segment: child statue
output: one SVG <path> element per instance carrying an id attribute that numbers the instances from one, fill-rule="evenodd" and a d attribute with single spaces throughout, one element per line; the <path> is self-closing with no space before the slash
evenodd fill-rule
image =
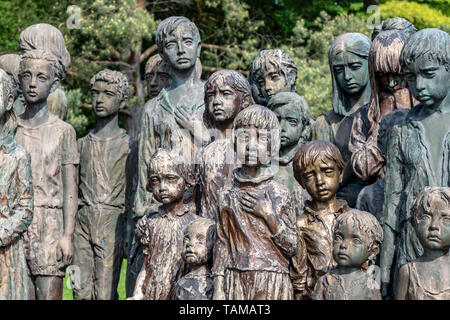
<path id="1" fill-rule="evenodd" d="M 200 195 L 200 205 L 201 211 L 200 215 L 216 221 L 218 208 L 217 208 L 220 189 L 233 179 L 233 170 L 237 168 L 239 164 L 235 158 L 234 148 L 231 139 L 231 132 L 233 121 L 238 113 L 245 108 L 253 104 L 253 100 L 250 86 L 247 80 L 243 75 L 236 71 L 230 70 L 222 70 L 213 73 L 205 84 L 205 101 L 204 122 L 210 130 L 215 140 L 198 151 L 196 161 L 196 178 L 197 194 Z"/>
<path id="2" fill-rule="evenodd" d="M 420 103 L 409 111 L 403 125 L 393 127 L 388 144 L 385 183 L 385 197 L 383 215 L 383 222 L 384 240 L 381 248 L 380 261 L 383 297 L 388 295 L 387 289 L 392 276 L 392 283 L 396 283 L 398 271 L 400 267 L 422 255 L 423 250 L 416 233 L 411 223 L 411 215 L 413 202 L 426 186 L 445 187 L 449 186 L 450 124 L 450 57 L 449 53 L 450 37 L 446 32 L 436 29 L 422 29 L 411 36 L 404 45 L 400 58 L 401 67 L 407 81 L 409 90 Z"/>
<path id="3" fill-rule="evenodd" d="M 450 239 L 450 187 L 425 187 L 424 191 L 416 199 L 413 206 L 413 223 L 419 239 L 424 249 L 424 254 L 420 257 L 402 266 L 399 271 L 396 293 L 396 300 L 450 300 L 450 261 L 449 257 Z"/>
<path id="4" fill-rule="evenodd" d="M 310 133 L 313 122 L 307 102 L 300 96 L 293 92 L 280 92 L 273 96 L 269 101 L 267 107 L 275 113 L 279 121 L 281 129 L 281 142 L 279 156 L 273 158 L 278 162 L 279 168 L 274 177 L 275 181 L 288 187 L 291 192 L 296 208 L 296 214 L 302 213 L 305 197 L 309 198 L 307 193 L 295 179 L 293 170 L 292 161 L 296 152 L 301 145 L 310 140 Z"/>
<path id="5" fill-rule="evenodd" d="M 195 213 L 195 207 L 192 202 L 185 204 L 183 200 L 184 193 L 195 182 L 189 161 L 164 149 L 159 149 L 151 158 L 149 164 L 149 187 L 152 191 L 155 198 L 158 202 L 162 203 L 157 212 L 150 212 L 140 220 L 137 226 L 137 231 L 140 235 L 140 240 L 144 248 L 144 260 L 142 268 L 137 278 L 133 297 L 129 300 L 166 300 L 173 299 L 175 294 L 175 284 L 186 272 L 186 266 L 182 259 L 181 254 L 183 250 L 183 239 L 185 229 L 189 223 L 198 218 Z"/>
<path id="6" fill-rule="evenodd" d="M 18 128 L 14 138 L 31 154 L 31 163 L 34 191 L 34 213 L 33 220 L 26 233 L 27 253 L 28 264 L 36 286 L 36 296 L 38 300 L 58 300 L 62 299 L 63 281 L 65 274 L 65 267 L 71 263 L 73 252 L 73 236 L 78 203 L 77 181 L 76 174 L 79 157 L 76 141 L 76 133 L 72 126 L 63 121 L 49 111 L 47 107 L 47 99 L 49 95 L 56 87 L 62 73 L 60 64 L 55 56 L 41 50 L 31 50 L 24 54 L 20 63 L 19 77 L 26 104 L 26 109 L 18 118 Z"/>
<path id="7" fill-rule="evenodd" d="M 320 277 L 317 282 L 312 296 L 313 300 L 381 300 L 379 277 L 379 268 L 374 265 L 375 259 L 378 253 L 383 236 L 382 227 L 374 216 L 370 213 L 353 209 L 351 209 L 336 218 L 333 233 L 333 258 L 338 265 L 326 274 Z"/>
<path id="8" fill-rule="evenodd" d="M 334 145 L 326 141 L 315 140 L 307 143 L 300 147 L 293 160 L 294 177 L 310 195 L 313 201 L 305 201 L 303 215 L 296 221 L 300 239 L 297 253 L 293 256 L 290 273 L 296 300 L 309 300 L 313 291 L 318 278 L 326 273 L 336 265 L 332 258 L 332 232 L 336 217 L 349 210 L 346 200 L 337 199 L 336 194 L 343 176 L 344 162 L 338 148 Z"/>
<path id="9" fill-rule="evenodd" d="M 373 182 L 379 177 L 384 177 L 385 156 L 381 152 L 377 146 L 377 139 L 380 120 L 392 111 L 398 109 L 410 109 L 413 105 L 417 103 L 408 90 L 404 77 L 401 75 L 400 56 L 403 46 L 407 39 L 407 34 L 401 31 L 391 30 L 382 32 L 373 40 L 369 54 L 369 70 L 371 90 L 371 96 L 369 104 L 363 106 L 356 112 L 353 123 L 351 135 L 348 148 L 351 153 L 351 162 L 353 170 L 358 177 L 363 180 Z"/>
<path id="10" fill-rule="evenodd" d="M 253 61 L 250 67 L 250 83 L 253 87 L 254 100 L 265 105 L 266 105 L 272 96 L 280 92 L 296 92 L 297 68 L 295 63 L 289 55 L 283 49 L 269 49 L 260 51 L 257 56 Z"/>
<path id="11" fill-rule="evenodd" d="M 151 206 L 155 209 L 159 205 L 152 201 L 152 197 L 146 188 L 149 159 L 158 148 L 170 150 L 174 149 L 179 155 L 193 163 L 198 148 L 210 141 L 207 134 L 203 135 L 206 131 L 203 121 L 204 103 L 204 87 L 196 70 L 196 61 L 200 54 L 201 44 L 200 35 L 196 25 L 186 18 L 173 16 L 163 20 L 158 26 L 156 34 L 156 41 L 159 53 L 164 61 L 170 66 L 172 81 L 168 87 L 162 88 L 160 94 L 146 103 L 143 113 L 139 143 L 139 149 L 138 172 L 139 176 L 134 208 L 136 219 L 144 215 L 145 211 Z M 186 193 L 187 198 L 192 198 L 192 190 Z"/>
<path id="12" fill-rule="evenodd" d="M 29 153 L 14 140 L 14 133 L 17 127 L 16 116 L 13 110 L 14 94 L 14 87 L 12 79 L 0 68 L 0 159 L 1 163 L 0 170 L 0 193 L 2 200 L 1 204 L 0 229 L 0 268 L 1 272 L 0 283 L 0 300 L 35 300 L 35 295 L 33 283 L 29 274 L 26 258 L 24 240 L 23 235 L 33 220 L 33 189 L 31 171 L 31 162 Z"/>
<path id="13" fill-rule="evenodd" d="M 213 293 L 213 283 L 211 277 L 210 269 L 212 262 L 212 252 L 216 236 L 216 229 L 215 222 L 209 219 L 203 218 L 198 218 L 190 223 L 186 228 L 184 234 L 182 258 L 185 263 L 189 266 L 189 272 L 177 281 L 175 292 L 175 300 L 211 300 Z"/>
<path id="14" fill-rule="evenodd" d="M 350 162 L 350 153 L 348 149 L 348 144 L 350 140 L 352 124 L 355 113 L 360 107 L 368 103 L 370 98 L 370 92 L 368 65 L 368 58 L 371 42 L 365 35 L 358 33 L 346 33 L 337 37 L 332 44 L 329 51 L 329 62 L 332 81 L 332 103 L 333 109 L 318 117 L 313 126 L 311 140 L 323 140 L 331 142 L 337 146 L 344 160 L 345 168 L 342 182 L 339 190 L 338 197 L 344 199 L 348 202 L 349 206 L 354 207 L 359 191 L 366 185 L 356 177 Z"/>
<path id="15" fill-rule="evenodd" d="M 135 143 L 118 124 L 118 113 L 120 109 L 124 108 L 128 99 L 128 80 L 122 73 L 106 69 L 92 76 L 90 85 L 93 109 L 97 120 L 96 127 L 86 136 L 78 140 L 78 150 L 80 155 L 79 176 L 79 208 L 76 220 L 74 239 L 74 250 L 73 265 L 80 267 L 80 287 L 73 287 L 74 295 L 74 300 L 113 300 L 118 298 L 117 289 L 124 250 L 127 239 L 126 230 L 127 216 L 131 211 L 133 188 L 137 184 L 134 172 L 137 147 Z"/>
<path id="16" fill-rule="evenodd" d="M 214 290 L 213 299 L 278 300 L 291 300 L 294 296 L 289 274 L 290 260 L 297 250 L 298 236 L 295 226 L 295 214 L 289 189 L 273 180 L 274 169 L 271 164 L 271 158 L 278 153 L 280 142 L 280 126 L 275 114 L 264 106 L 254 105 L 246 108 L 237 115 L 233 124 L 233 139 L 238 159 L 241 164 L 233 173 L 235 178 L 219 193 L 219 212 L 217 224 L 217 234 L 218 238 L 214 252 L 213 268 Z"/>
<path id="17" fill-rule="evenodd" d="M 68 103 L 65 90 L 61 85 L 61 83 L 64 79 L 71 62 L 70 55 L 65 45 L 64 37 L 60 30 L 49 24 L 36 24 L 26 28 L 20 33 L 19 44 L 21 52 L 24 53 L 30 50 L 40 49 L 54 55 L 58 59 L 60 73 L 59 78 L 59 82 L 55 84 L 55 88 L 49 96 L 48 99 L 48 107 L 49 111 L 58 116 L 60 119 L 65 120 L 68 108 Z"/>

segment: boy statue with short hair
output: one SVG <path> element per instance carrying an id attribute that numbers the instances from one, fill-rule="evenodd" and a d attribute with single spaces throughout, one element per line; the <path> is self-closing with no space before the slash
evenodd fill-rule
<path id="1" fill-rule="evenodd" d="M 189 272 L 177 281 L 175 292 L 175 300 L 211 300 L 213 293 L 213 284 L 210 270 L 212 263 L 212 253 L 216 237 L 216 225 L 214 221 L 210 219 L 200 217 L 189 224 L 185 230 L 184 235 L 182 256 L 183 260 L 189 267 Z"/>
<path id="2" fill-rule="evenodd" d="M 289 266 L 291 258 L 297 250 L 298 236 L 295 226 L 295 214 L 289 189 L 273 180 L 276 168 L 272 167 L 271 158 L 278 153 L 280 142 L 280 126 L 274 113 L 265 107 L 258 105 L 254 105 L 246 108 L 237 115 L 233 124 L 233 140 L 240 165 L 233 173 L 234 177 L 219 193 L 219 212 L 217 224 L 217 233 L 218 239 L 214 251 L 213 271 L 214 285 L 214 299 L 244 300 L 293 300 L 293 290 L 289 274 Z"/>
<path id="3" fill-rule="evenodd" d="M 80 156 L 79 175 L 79 208 L 76 220 L 74 240 L 74 254 L 73 265 L 80 267 L 79 277 L 80 285 L 73 287 L 75 300 L 109 300 L 118 299 L 117 289 L 122 261 L 127 242 L 127 215 L 131 213 L 132 195 L 136 184 L 135 165 L 137 148 L 134 140 L 127 135 L 125 131 L 118 126 L 118 112 L 125 107 L 129 95 L 128 90 L 128 81 L 125 75 L 119 72 L 105 69 L 93 76 L 90 85 L 93 109 L 97 119 L 96 128 L 78 140 L 78 148 Z"/>
<path id="4" fill-rule="evenodd" d="M 335 219 L 349 208 L 346 201 L 341 199 L 336 199 L 336 194 L 343 176 L 344 162 L 338 148 L 327 141 L 315 140 L 302 145 L 294 157 L 293 166 L 295 178 L 308 192 L 313 201 L 305 201 L 303 215 L 296 221 L 300 239 L 297 253 L 293 258 L 290 272 L 294 290 L 295 300 L 309 300 L 319 277 L 323 275 L 336 265 L 332 257 L 332 250 L 333 246 L 332 233 Z"/>
<path id="5" fill-rule="evenodd" d="M 354 209 L 351 209 L 336 218 L 333 233 L 333 257 L 338 266 L 332 269 L 326 274 L 320 277 L 317 282 L 312 296 L 313 300 L 381 300 L 379 269 L 375 264 L 375 260 L 379 250 L 383 237 L 382 227 L 377 220 L 371 213 Z"/>
<path id="6" fill-rule="evenodd" d="M 183 198 L 185 192 L 194 182 L 191 164 L 183 158 L 164 149 L 159 149 L 150 159 L 148 176 L 149 187 L 157 201 L 161 203 L 156 213 L 149 210 L 145 216 L 140 219 L 136 229 L 141 242 L 144 248 L 144 261 L 140 272 L 137 278 L 134 293 L 130 300 L 167 300 L 174 299 L 176 282 L 186 273 L 186 266 L 182 258 L 184 232 L 189 223 L 198 218 L 195 207 L 192 202 L 184 203 Z"/>
<path id="7" fill-rule="evenodd" d="M 269 101 L 267 107 L 275 113 L 280 123 L 281 129 L 281 143 L 279 156 L 274 158 L 278 163 L 279 167 L 274 179 L 278 182 L 288 187 L 291 192 L 296 208 L 296 213 L 300 214 L 303 209 L 304 201 L 309 198 L 307 193 L 295 179 L 294 176 L 292 161 L 299 147 L 310 140 L 311 127 L 314 121 L 310 114 L 309 107 L 305 99 L 293 92 L 280 92 L 273 96 Z"/>
<path id="8" fill-rule="evenodd" d="M 255 101 L 259 104 L 266 106 L 271 97 L 280 92 L 296 92 L 297 68 L 295 63 L 288 53 L 281 49 L 269 49 L 260 51 L 250 66 L 250 73 L 249 80 L 252 87 Z"/>
<path id="9" fill-rule="evenodd" d="M 62 299 L 63 281 L 66 266 L 71 263 L 73 252 L 73 238 L 78 201 L 78 192 L 76 174 L 79 157 L 76 142 L 76 133 L 72 126 L 60 119 L 49 111 L 47 105 L 47 99 L 52 90 L 57 87 L 62 75 L 61 66 L 55 56 L 41 50 L 32 50 L 23 54 L 20 64 L 19 78 L 26 104 L 26 109 L 18 118 L 18 128 L 14 138 L 30 153 L 34 191 L 34 215 L 33 220 L 26 234 L 28 264 L 36 286 L 36 295 L 38 300 L 58 300 Z"/>

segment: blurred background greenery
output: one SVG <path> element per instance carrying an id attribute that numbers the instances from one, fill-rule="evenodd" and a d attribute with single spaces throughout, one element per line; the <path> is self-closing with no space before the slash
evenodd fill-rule
<path id="1" fill-rule="evenodd" d="M 388 1 L 274 0 L 118 0 L 87 0 L 83 1 L 61 0 L 48 1 L 44 0 L 0 0 L 0 53 L 17 52 L 19 33 L 28 26 L 37 23 L 49 23 L 59 28 L 64 34 L 72 61 L 68 74 L 63 83 L 67 90 L 69 109 L 67 121 L 73 125 L 79 138 L 84 135 L 94 126 L 94 118 L 90 107 L 89 80 L 96 72 L 107 67 L 125 72 L 131 81 L 133 97 L 128 104 L 128 108 L 142 106 L 146 99 L 145 86 L 143 74 L 146 61 L 152 55 L 158 53 L 154 44 L 157 24 L 163 19 L 172 15 L 183 15 L 194 21 L 200 30 L 203 46 L 201 57 L 204 81 L 213 72 L 219 69 L 236 69 L 246 74 L 251 61 L 260 49 L 280 47 L 288 51 L 297 63 L 298 69 L 297 90 L 310 104 L 312 114 L 316 117 L 331 108 L 331 83 L 327 57 L 328 48 L 335 37 L 343 32 L 360 32 L 370 36 L 373 27 L 366 22 L 373 22 L 372 12 L 368 13 L 366 9 L 369 4 L 379 4 L 381 20 L 391 17 L 403 17 L 415 24 L 418 29 L 434 27 L 450 31 L 450 0 Z M 68 28 L 75 23 L 79 12 L 79 28 Z M 68 9 L 71 5 L 78 5 L 79 11 Z M 121 114 L 121 124 L 126 115 Z"/>

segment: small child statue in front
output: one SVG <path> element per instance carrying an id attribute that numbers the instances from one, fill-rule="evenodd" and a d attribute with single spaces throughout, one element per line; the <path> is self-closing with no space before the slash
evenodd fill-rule
<path id="1" fill-rule="evenodd" d="M 307 193 L 294 178 L 292 161 L 296 152 L 301 145 L 310 140 L 311 127 L 314 121 L 310 114 L 309 107 L 305 99 L 293 92 L 280 92 L 273 96 L 269 101 L 267 107 L 274 112 L 280 122 L 281 132 L 281 142 L 279 156 L 273 158 L 278 162 L 279 168 L 274 178 L 278 182 L 288 187 L 291 192 L 296 208 L 296 214 L 300 214 L 303 209 L 304 201 L 309 198 Z"/>
<path id="2" fill-rule="evenodd" d="M 408 263 L 400 268 L 396 291 L 396 300 L 450 300 L 450 261 L 449 257 L 450 239 L 450 187 L 425 187 L 424 190 L 414 202 L 413 211 L 413 223 L 419 239 L 424 249 L 424 254 L 415 260 Z"/>
<path id="3" fill-rule="evenodd" d="M 304 207 L 303 214 L 297 221 L 297 228 L 299 232 L 300 240 L 297 253 L 292 259 L 290 274 L 294 289 L 295 300 L 309 300 L 318 278 L 326 273 L 336 265 L 332 258 L 332 232 L 335 220 L 339 215 L 349 210 L 347 201 L 335 198 L 343 175 L 344 162 L 338 148 L 334 145 L 326 141 L 316 140 L 304 144 L 297 152 L 293 161 L 294 174 L 296 179 L 308 192 L 312 198 L 312 201 L 306 201 Z"/>
<path id="4" fill-rule="evenodd" d="M 151 158 L 149 164 L 149 187 L 157 201 L 161 203 L 157 213 L 149 212 L 138 222 L 136 231 L 144 248 L 144 260 L 142 268 L 137 278 L 133 297 L 129 300 L 169 300 L 175 297 L 175 283 L 185 274 L 186 266 L 182 259 L 184 231 L 188 224 L 198 218 L 195 207 L 192 202 L 185 204 L 182 199 L 187 189 L 193 185 L 194 181 L 192 166 L 189 161 L 164 149 L 158 149 Z"/>
<path id="5" fill-rule="evenodd" d="M 336 218 L 333 234 L 333 257 L 339 266 L 330 270 L 327 274 L 320 277 L 317 282 L 312 297 L 313 300 L 381 300 L 380 283 L 380 274 L 378 266 L 374 265 L 383 236 L 383 231 L 381 226 L 373 214 L 355 209 L 351 209 Z"/>
<path id="6" fill-rule="evenodd" d="M 237 115 L 233 124 L 233 138 L 238 161 L 242 165 L 233 171 L 234 177 L 219 193 L 219 212 L 217 222 L 217 241 L 214 251 L 213 270 L 214 286 L 214 299 L 251 300 L 293 300 L 293 290 L 289 275 L 290 260 L 297 250 L 298 234 L 295 225 L 295 214 L 289 189 L 273 180 L 275 169 L 271 163 L 272 157 L 278 153 L 280 142 L 280 127 L 276 115 L 267 108 L 259 105 L 254 105 L 246 108 Z"/>
<path id="7" fill-rule="evenodd" d="M 132 204 L 132 196 L 137 180 L 135 169 L 137 146 L 133 139 L 129 137 L 125 131 L 118 126 L 118 114 L 120 109 L 124 108 L 128 99 L 128 81 L 125 75 L 119 72 L 106 69 L 94 75 L 91 80 L 90 85 L 93 109 L 96 117 L 96 128 L 78 140 L 78 150 L 80 155 L 79 176 L 79 208 L 76 220 L 74 239 L 74 252 L 73 265 L 77 265 L 80 269 L 80 287 L 73 287 L 75 300 L 113 300 L 118 298 L 117 289 L 124 250 L 128 250 L 127 246 L 126 223 Z"/>
<path id="8" fill-rule="evenodd" d="M 253 61 L 250 67 L 250 72 L 249 81 L 252 87 L 252 91 L 254 96 L 254 100 L 259 104 L 266 106 L 271 97 L 280 92 L 296 92 L 297 68 L 292 58 L 282 49 L 269 49 L 260 51 L 257 56 Z"/>
<path id="9" fill-rule="evenodd" d="M 212 260 L 212 252 L 216 236 L 216 229 L 215 222 L 210 219 L 200 217 L 189 224 L 185 230 L 184 235 L 182 256 L 183 260 L 189 267 L 190 272 L 185 275 L 177 281 L 175 291 L 175 300 L 211 300 L 213 293 L 213 284 L 210 271 Z"/>

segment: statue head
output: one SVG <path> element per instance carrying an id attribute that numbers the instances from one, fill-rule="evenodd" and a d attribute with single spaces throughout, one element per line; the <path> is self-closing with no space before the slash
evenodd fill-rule
<path id="1" fill-rule="evenodd" d="M 445 31 L 429 28 L 431 29 L 423 29 L 413 34 L 406 42 L 401 52 L 400 61 L 409 89 L 412 94 L 424 107 L 434 109 L 440 105 L 443 100 L 447 97 L 450 91 L 450 36 Z"/>
<path id="2" fill-rule="evenodd" d="M 201 44 L 200 34 L 195 24 L 185 17 L 173 16 L 163 20 L 157 27 L 156 36 L 156 43 L 158 47 L 159 54 L 162 56 L 163 60 L 167 61 L 172 69 L 179 72 L 185 72 L 192 69 L 195 65 L 197 60 L 200 56 Z"/>
<path id="3" fill-rule="evenodd" d="M 413 223 L 419 239 L 425 251 L 442 251 L 443 253 L 447 253 L 450 247 L 450 218 L 449 214 L 450 210 L 450 187 L 425 187 L 413 203 Z"/>
<path id="4" fill-rule="evenodd" d="M 129 97 L 128 80 L 125 75 L 120 72 L 107 69 L 105 69 L 93 76 L 90 82 L 90 86 L 93 109 L 97 117 L 103 118 L 118 113 L 120 109 L 124 108 Z"/>
<path id="5" fill-rule="evenodd" d="M 408 87 L 401 72 L 400 57 L 401 51 L 408 37 L 406 33 L 396 30 L 390 30 L 379 33 L 372 43 L 369 54 L 369 69 L 371 92 L 370 104 L 368 113 L 369 121 L 377 123 L 381 120 L 380 105 L 380 98 L 379 96 L 382 91 L 392 94 L 396 91 Z"/>
<path id="6" fill-rule="evenodd" d="M 247 80 L 242 74 L 237 71 L 231 70 L 221 70 L 212 74 L 206 82 L 205 85 L 205 102 L 204 121 L 208 127 L 217 127 L 218 124 L 223 124 L 232 123 L 237 114 L 243 109 L 254 104 L 250 86 Z"/>
<path id="7" fill-rule="evenodd" d="M 3 136 L 7 135 L 14 136 L 17 125 L 15 113 L 13 109 L 14 97 L 14 91 L 15 91 L 12 78 L 7 74 L 4 70 L 0 69 L 0 119 L 4 124 L 0 135 Z"/>
<path id="8" fill-rule="evenodd" d="M 14 94 L 14 99 L 16 99 L 19 93 L 19 71 L 20 61 L 21 59 L 19 55 L 15 54 L 5 54 L 0 56 L 0 69 L 3 69 L 11 78 L 13 82 Z"/>
<path id="9" fill-rule="evenodd" d="M 267 107 L 274 112 L 278 119 L 281 129 L 281 149 L 287 148 L 293 145 L 301 145 L 306 141 L 310 139 L 311 127 L 313 123 L 313 119 L 311 116 L 309 106 L 304 98 L 293 92 L 280 92 L 273 96 L 269 101 Z"/>
<path id="10" fill-rule="evenodd" d="M 355 110 L 361 106 L 369 102 L 370 96 L 370 92 L 368 66 L 368 59 L 371 42 L 366 36 L 360 33 L 346 33 L 337 37 L 332 44 L 329 50 L 329 62 L 332 81 L 332 104 L 334 112 L 342 116 L 347 115 L 351 110 Z"/>
<path id="11" fill-rule="evenodd" d="M 258 167 L 264 165 L 268 165 L 273 157 L 278 155 L 280 147 L 280 135 L 281 129 L 276 115 L 266 107 L 258 105 L 252 105 L 242 110 L 235 118 L 233 124 L 233 140 L 238 160 L 243 166 L 252 167 Z"/>
<path id="12" fill-rule="evenodd" d="M 314 201 L 319 202 L 327 202 L 335 198 L 339 185 L 342 181 L 345 164 L 339 149 L 333 144 L 329 142 L 320 140 L 314 140 L 305 143 L 298 149 L 293 159 L 293 165 L 294 177 L 301 186 L 306 189 Z"/>
<path id="13" fill-rule="evenodd" d="M 371 39 L 374 40 L 377 35 L 381 32 L 391 30 L 396 30 L 405 32 L 408 36 L 408 37 L 417 31 L 417 29 L 412 23 L 407 20 L 403 18 L 397 17 L 393 17 L 395 18 L 389 18 L 385 20 L 374 28 Z"/>
<path id="14" fill-rule="evenodd" d="M 362 211 L 355 209 L 350 209 L 337 217 L 333 228 L 333 257 L 339 266 L 352 269 L 361 269 L 365 271 L 370 265 L 375 264 L 375 260 L 383 239 L 383 230 L 376 217 L 368 212 Z"/>
<path id="15" fill-rule="evenodd" d="M 21 52 L 24 53 L 31 50 L 38 49 L 51 53 L 56 57 L 60 65 L 61 73 L 60 78 L 61 82 L 65 78 L 66 72 L 71 63 L 70 55 L 65 45 L 64 35 L 58 29 L 51 25 L 43 23 L 41 24 L 37 24 L 30 26 L 21 32 L 19 40 L 19 44 Z"/>
<path id="16" fill-rule="evenodd" d="M 261 94 L 268 101 L 274 94 L 281 92 L 296 92 L 297 68 L 295 63 L 289 55 L 284 50 L 278 49 L 261 50 L 253 61 L 250 67 L 250 83 L 256 85 L 255 93 Z M 258 98 L 254 96 L 255 100 Z"/>
<path id="17" fill-rule="evenodd" d="M 155 199 L 165 205 L 182 201 L 184 193 L 190 186 L 194 185 L 193 169 L 191 163 L 182 157 L 170 151 L 163 149 L 158 149 L 149 160 L 148 177 L 149 181 L 147 185 L 147 190 L 153 193 Z"/>
<path id="18" fill-rule="evenodd" d="M 216 238 L 216 225 L 213 220 L 201 217 L 198 218 L 189 223 L 184 232 L 182 258 L 190 266 L 196 266 L 207 265 L 210 267 L 212 264 L 212 252 Z"/>
<path id="19" fill-rule="evenodd" d="M 147 90 L 149 98 L 153 98 L 157 96 L 162 89 L 167 86 L 172 82 L 171 73 L 170 67 L 168 66 L 167 62 L 163 61 L 160 55 L 156 54 L 149 58 L 146 64 L 145 69 L 145 79 L 147 83 Z"/>
<path id="20" fill-rule="evenodd" d="M 22 55 L 19 68 L 19 78 L 20 84 L 25 100 L 29 104 L 36 104 L 46 101 L 50 93 L 57 88 L 63 73 L 62 67 L 59 63 L 57 59 L 53 54 L 38 49 L 29 51 Z"/>

